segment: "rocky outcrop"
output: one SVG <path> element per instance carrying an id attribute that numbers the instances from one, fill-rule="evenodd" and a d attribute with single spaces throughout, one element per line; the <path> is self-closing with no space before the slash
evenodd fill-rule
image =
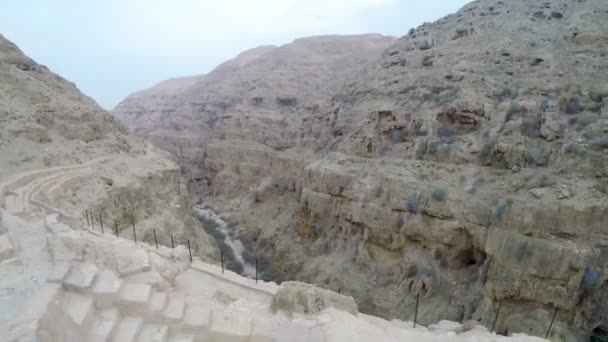
<path id="1" fill-rule="evenodd" d="M 394 38 L 371 34 L 355 36 L 327 36 L 304 38 L 282 46 L 263 46 L 245 52 L 233 59 L 224 63 L 206 75 L 183 79 L 166 81 L 148 90 L 131 95 L 111 111 L 139 136 L 148 138 L 158 146 L 193 160 L 201 160 L 200 147 L 211 141 L 224 140 L 237 140 L 261 143 L 275 149 L 282 150 L 294 147 L 301 143 L 299 132 L 300 127 L 310 125 L 312 121 L 324 120 L 320 106 L 331 90 L 342 83 L 345 78 L 373 59 L 385 48 L 393 42 Z"/>
<path id="2" fill-rule="evenodd" d="M 495 322 L 500 333 L 524 332 L 543 336 L 555 313 L 553 341 L 584 341 L 594 330 L 603 331 L 608 324 L 606 308 L 600 304 L 606 296 L 608 265 L 605 255 L 608 242 L 604 222 L 608 213 L 606 103 L 608 92 L 602 85 L 606 74 L 603 57 L 608 53 L 605 3 L 601 0 L 529 2 L 530 1 L 473 1 L 456 13 L 413 29 L 350 75 L 341 75 L 342 81 L 321 92 L 312 114 L 303 115 L 295 131 L 289 118 L 285 130 L 249 124 L 242 130 L 264 127 L 267 139 L 239 134 L 221 136 L 202 130 L 201 146 L 185 157 L 197 188 L 210 206 L 239 222 L 249 232 L 258 252 L 272 261 L 273 271 L 285 278 L 311 282 L 354 296 L 361 310 L 386 317 L 413 318 L 416 296 L 420 298 L 419 320 L 431 324 L 445 318 L 456 321 L 477 320 L 489 327 Z M 267 110 L 279 117 L 301 106 L 301 97 L 287 95 Z M 297 143 L 284 144 L 279 132 L 295 132 Z M 234 111 L 229 120 L 242 120 L 250 114 Z M 282 64 L 264 54 L 267 63 Z M 268 103 L 258 99 L 253 104 Z"/>

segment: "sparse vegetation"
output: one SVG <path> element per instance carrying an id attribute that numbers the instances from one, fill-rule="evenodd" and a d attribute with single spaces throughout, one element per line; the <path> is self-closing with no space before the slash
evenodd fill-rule
<path id="1" fill-rule="evenodd" d="M 494 153 L 496 141 L 489 141 L 484 144 L 481 149 L 479 153 L 479 160 L 482 165 L 487 165 L 490 163 Z"/>
<path id="2" fill-rule="evenodd" d="M 582 129 L 598 121 L 599 119 L 599 114 L 587 111 L 586 111 L 575 117 L 572 118 L 575 119 L 575 122 L 578 129 Z"/>
<path id="3" fill-rule="evenodd" d="M 542 118 L 540 115 L 536 115 L 525 120 L 521 123 L 520 127 L 520 131 L 522 135 L 533 138 L 540 136 L 540 132 L 542 123 Z"/>
<path id="4" fill-rule="evenodd" d="M 435 189 L 434 190 L 432 194 L 433 199 L 437 201 L 442 201 L 445 199 L 447 192 L 445 188 L 439 187 Z"/>
<path id="5" fill-rule="evenodd" d="M 408 198 L 406 205 L 407 210 L 411 213 L 416 213 L 419 211 L 420 207 L 419 200 L 417 196 L 415 195 L 413 195 Z"/>
<path id="6" fill-rule="evenodd" d="M 524 117 L 526 116 L 528 112 L 527 108 L 523 106 L 516 102 L 511 102 L 509 109 L 505 117 L 505 122 L 509 122 L 517 117 Z"/>
<path id="7" fill-rule="evenodd" d="M 440 137 L 441 141 L 445 143 L 450 144 L 454 143 L 456 140 L 457 133 L 455 129 L 451 127 L 443 127 L 438 129 L 438 136 Z"/>
<path id="8" fill-rule="evenodd" d="M 409 85 L 402 89 L 399 93 L 402 94 L 407 94 L 411 92 L 416 90 L 419 87 L 416 85 Z"/>
<path id="9" fill-rule="evenodd" d="M 494 91 L 494 97 L 499 101 L 497 102 L 501 103 L 507 100 L 511 100 L 514 99 L 519 96 L 519 93 L 517 89 L 513 87 L 504 87 L 504 88 Z"/>
<path id="10" fill-rule="evenodd" d="M 511 204 L 512 204 L 512 199 L 511 201 L 507 200 L 497 200 L 494 202 L 493 217 L 498 219 L 501 220 Z"/>
<path id="11" fill-rule="evenodd" d="M 525 151 L 524 156 L 525 159 L 528 164 L 532 164 L 538 166 L 547 166 L 549 162 L 550 151 L 544 148 L 537 147 L 531 148 Z"/>
<path id="12" fill-rule="evenodd" d="M 589 147 L 593 150 L 599 151 L 600 150 L 604 150 L 608 149 L 608 137 L 599 137 L 592 139 L 589 144 Z"/>

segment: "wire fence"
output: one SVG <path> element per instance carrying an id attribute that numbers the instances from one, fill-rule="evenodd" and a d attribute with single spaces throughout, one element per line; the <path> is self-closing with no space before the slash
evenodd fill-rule
<path id="1" fill-rule="evenodd" d="M 608 326 L 597 326 L 590 331 L 570 329 L 567 337 L 563 331 L 554 329 L 554 325 L 556 318 L 560 312 L 559 307 L 554 307 L 551 318 L 547 323 L 546 331 L 542 337 L 549 340 L 562 341 L 608 342 Z M 420 305 L 423 304 L 424 296 L 421 297 L 419 290 L 412 295 L 414 300 L 413 317 L 413 327 L 415 328 L 418 323 Z M 495 304 L 496 309 L 494 317 L 489 331 L 504 335 L 504 331 L 497 330 L 497 324 L 500 320 L 503 303 L 501 300 Z M 95 217 L 93 211 L 85 210 L 87 226 L 93 230 L 97 229 L 95 225 Z M 224 250 L 220 247 L 220 253 L 219 257 L 222 273 L 225 273 L 225 255 Z M 255 258 L 255 280 L 257 285 L 260 272 L 260 263 L 257 256 Z M 100 213 L 97 217 L 98 227 L 102 234 L 106 234 L 103 222 L 103 217 Z M 135 225 L 135 220 L 132 215 L 131 224 L 133 242 L 138 243 Z M 181 239 L 188 248 L 190 261 L 193 261 L 192 249 L 190 239 Z M 159 250 L 159 241 L 156 229 L 152 229 L 155 247 Z M 120 236 L 118 220 L 114 220 L 114 224 L 113 231 L 117 238 Z M 173 234 L 169 234 L 169 238 L 171 249 L 175 248 L 176 239 Z M 336 291 L 339 294 L 344 294 L 342 288 L 338 287 Z M 576 293 L 580 292 L 580 286 Z M 318 287 L 324 287 L 317 284 Z M 238 270 L 234 270 L 238 273 Z"/>

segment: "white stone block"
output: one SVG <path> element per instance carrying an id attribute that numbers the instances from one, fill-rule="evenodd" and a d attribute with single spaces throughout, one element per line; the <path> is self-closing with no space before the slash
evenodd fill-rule
<path id="1" fill-rule="evenodd" d="M 150 270 L 150 262 L 148 254 L 146 250 L 133 244 L 130 248 L 126 246 L 116 246 L 116 261 L 120 275 L 123 277 L 142 272 L 146 272 Z"/>
<path id="2" fill-rule="evenodd" d="M 148 304 L 153 292 L 151 286 L 146 284 L 128 283 L 124 284 L 120 292 L 120 304 L 121 308 L 125 313 L 135 315 L 141 315 L 145 314 Z"/>
<path id="3" fill-rule="evenodd" d="M 177 292 L 179 293 L 173 293 L 169 295 L 168 302 L 167 306 L 163 313 L 163 318 L 172 323 L 176 323 L 182 320 L 184 316 L 186 303 L 185 302 L 185 297 L 183 293 Z"/>
<path id="4" fill-rule="evenodd" d="M 274 342 L 278 340 L 279 333 L 283 330 L 285 326 L 289 325 L 291 322 L 286 319 L 278 317 L 264 317 L 262 318 L 254 318 L 252 322 L 252 330 L 251 335 L 250 342 Z"/>
<path id="5" fill-rule="evenodd" d="M 173 342 L 193 342 L 195 341 L 195 337 L 192 335 L 185 334 L 181 334 L 173 337 L 170 341 Z"/>
<path id="6" fill-rule="evenodd" d="M 52 283 L 63 283 L 69 272 L 71 268 L 71 263 L 64 261 L 59 261 L 54 263 L 51 267 L 51 269 L 47 278 L 47 282 Z"/>
<path id="7" fill-rule="evenodd" d="M 63 283 L 65 288 L 69 290 L 76 291 L 83 293 L 88 292 L 91 288 L 93 284 L 96 277 L 97 269 L 96 265 L 90 264 L 74 264 L 71 268 L 66 277 Z"/>
<path id="8" fill-rule="evenodd" d="M 123 319 L 117 328 L 115 336 L 113 340 L 115 342 L 135 342 L 140 333 L 143 326 L 143 319 L 139 317 L 128 316 Z"/>
<path id="9" fill-rule="evenodd" d="M 155 321 L 160 318 L 167 305 L 168 297 L 167 293 L 161 292 L 154 292 L 149 302 L 148 307 L 148 312 L 149 318 Z"/>
<path id="10" fill-rule="evenodd" d="M 197 335 L 208 334 L 211 317 L 211 310 L 208 308 L 188 306 L 186 310 L 182 326 L 185 331 L 193 333 Z"/>
<path id="11" fill-rule="evenodd" d="M 146 324 L 143 328 L 137 342 L 166 342 L 168 338 L 169 334 L 169 327 L 165 325 L 160 325 Z"/>
<path id="12" fill-rule="evenodd" d="M 80 328 L 84 331 L 92 323 L 94 316 L 94 309 L 92 297 L 76 293 L 65 293 L 62 302 L 62 309 L 71 322 L 76 328 Z"/>
<path id="13" fill-rule="evenodd" d="M 14 250 L 12 244 L 9 239 L 8 234 L 2 234 L 4 235 L 0 235 L 0 262 L 8 259 L 14 256 Z"/>
<path id="14" fill-rule="evenodd" d="M 249 316 L 233 312 L 232 315 L 219 310 L 214 310 L 211 317 L 210 334 L 212 338 L 219 341 L 234 342 L 246 341 L 251 333 L 252 320 Z"/>
<path id="15" fill-rule="evenodd" d="M 95 298 L 95 303 L 97 307 L 103 309 L 112 307 L 118 298 L 122 282 L 112 271 L 108 270 L 104 270 L 98 274 L 96 283 L 92 291 Z"/>
<path id="16" fill-rule="evenodd" d="M 282 327 L 281 326 L 276 336 L 276 341 L 304 342 L 308 342 L 311 327 L 307 324 L 300 322 L 290 322 Z"/>
<path id="17" fill-rule="evenodd" d="M 92 342 L 110 342 L 112 334 L 115 332 L 119 323 L 121 316 L 118 309 L 111 309 L 100 311 L 97 315 L 97 317 L 94 323 L 87 341 Z"/>

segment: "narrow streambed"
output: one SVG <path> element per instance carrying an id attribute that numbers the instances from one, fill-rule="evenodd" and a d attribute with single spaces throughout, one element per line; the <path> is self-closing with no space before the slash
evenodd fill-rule
<path id="1" fill-rule="evenodd" d="M 200 204 L 193 207 L 206 232 L 214 237 L 223 252 L 226 268 L 247 277 L 255 277 L 255 253 L 251 244 L 243 241 L 241 231 L 238 225 L 230 224 L 225 221 L 216 213 L 204 204 Z"/>

